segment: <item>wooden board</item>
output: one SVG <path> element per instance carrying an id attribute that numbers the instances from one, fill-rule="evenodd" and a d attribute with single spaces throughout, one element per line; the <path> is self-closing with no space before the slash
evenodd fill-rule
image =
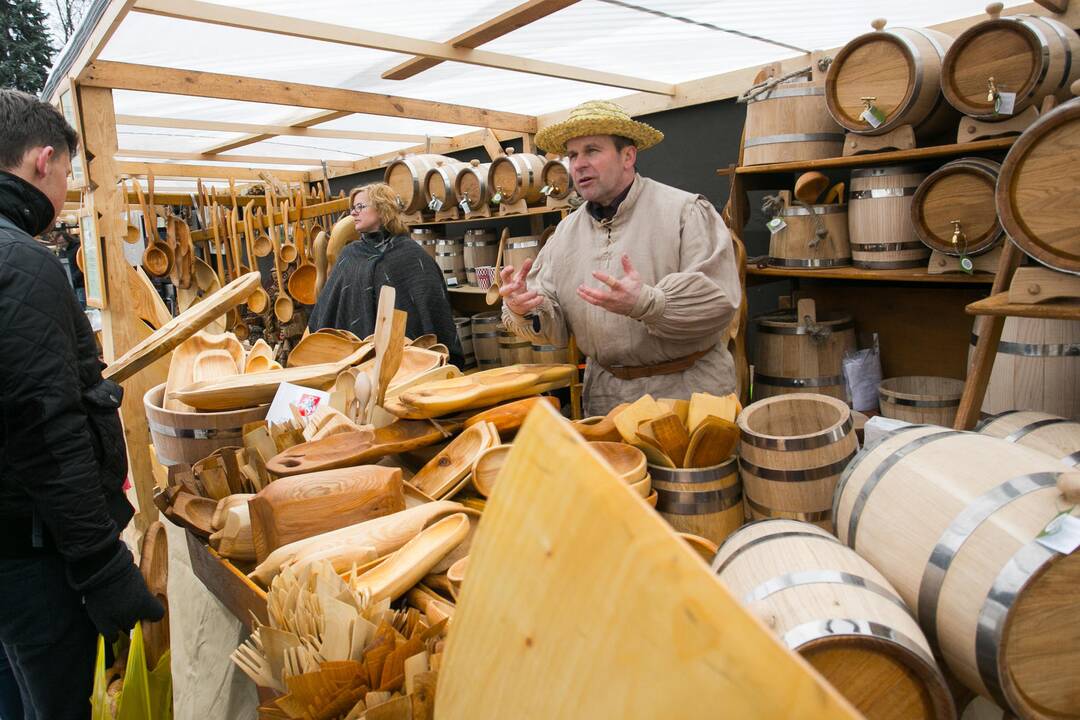
<path id="1" fill-rule="evenodd" d="M 191 566 L 195 575 L 214 596 L 249 630 L 254 630 L 253 619 L 264 625 L 269 623 L 266 601 L 266 593 L 228 561 L 222 557 L 191 533 L 187 531 L 186 537 Z"/>
<path id="2" fill-rule="evenodd" d="M 553 410 L 540 404 L 520 432 L 484 514 L 484 531 L 478 534 L 469 555 L 469 582 L 463 585 L 440 672 L 435 718 L 488 718 L 617 717 L 623 720 L 701 718 L 727 717 L 788 720 L 859 717 L 855 711 L 803 661 L 787 650 L 721 586 L 698 556 L 606 466 Z"/>

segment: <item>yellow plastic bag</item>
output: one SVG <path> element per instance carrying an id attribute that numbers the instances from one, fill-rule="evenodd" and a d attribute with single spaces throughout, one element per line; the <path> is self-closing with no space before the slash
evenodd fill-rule
<path id="1" fill-rule="evenodd" d="M 162 656 L 156 668 L 151 671 L 147 669 L 142 636 L 141 623 L 137 623 L 131 635 L 125 678 L 116 703 L 110 703 L 107 696 L 108 679 L 105 664 L 105 649 L 104 638 L 99 635 L 92 700 L 92 720 L 173 720 L 170 652 L 166 651 Z"/>

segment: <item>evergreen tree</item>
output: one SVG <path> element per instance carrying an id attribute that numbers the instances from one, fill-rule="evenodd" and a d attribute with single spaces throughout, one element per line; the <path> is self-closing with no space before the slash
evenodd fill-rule
<path id="1" fill-rule="evenodd" d="M 43 88 L 51 65 L 51 59 L 54 49 L 51 44 L 47 23 L 47 17 L 37 0 L 0 0 L 0 88 L 13 88 L 36 94 Z"/>

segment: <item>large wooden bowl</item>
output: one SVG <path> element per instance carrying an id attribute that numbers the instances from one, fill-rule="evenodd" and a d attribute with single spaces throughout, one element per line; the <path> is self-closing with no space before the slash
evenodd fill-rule
<path id="1" fill-rule="evenodd" d="M 647 475 L 647 465 L 646 458 L 640 449 L 624 443 L 600 441 L 589 443 L 590 447 L 598 453 L 615 471 L 629 485 L 639 481 Z"/>

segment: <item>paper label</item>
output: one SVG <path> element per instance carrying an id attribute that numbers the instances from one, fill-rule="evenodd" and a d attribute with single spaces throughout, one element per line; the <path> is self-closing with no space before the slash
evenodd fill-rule
<path id="1" fill-rule="evenodd" d="M 459 206 L 463 212 L 467 214 L 471 212 L 471 207 L 467 198 L 463 198 L 459 203 Z"/>
<path id="2" fill-rule="evenodd" d="M 996 95 L 995 100 L 995 113 L 1001 115 L 1012 115 L 1014 112 L 1016 97 L 1016 93 L 1006 92 L 1001 92 Z"/>
<path id="3" fill-rule="evenodd" d="M 1075 551 L 1080 545 L 1080 519 L 1071 514 L 1075 507 L 1061 513 L 1048 523 L 1036 539 L 1042 545 L 1056 552 L 1067 555 Z"/>
<path id="4" fill-rule="evenodd" d="M 266 417 L 269 422 L 281 422 L 290 421 L 294 418 L 289 406 L 294 405 L 298 407 L 301 417 L 306 417 L 312 414 L 320 406 L 329 402 L 329 392 L 313 389 L 290 383 L 282 382 L 279 386 Z"/>
<path id="5" fill-rule="evenodd" d="M 859 117 L 862 119 L 874 128 L 879 127 L 886 119 L 885 114 L 875 105 L 869 105 Z"/>
<path id="6" fill-rule="evenodd" d="M 456 276 L 448 276 L 446 279 L 446 283 L 448 287 L 455 287 L 459 285 L 458 280 Z"/>
<path id="7" fill-rule="evenodd" d="M 432 197 L 428 205 L 428 209 L 438 212 L 442 209 L 443 203 L 440 199 L 436 197 Z"/>
<path id="8" fill-rule="evenodd" d="M 546 197 L 551 195 L 554 190 L 551 185 L 545 185 L 540 189 L 540 193 Z"/>
<path id="9" fill-rule="evenodd" d="M 780 217 L 775 217 L 766 224 L 771 234 L 775 234 L 787 226 L 786 222 Z"/>

